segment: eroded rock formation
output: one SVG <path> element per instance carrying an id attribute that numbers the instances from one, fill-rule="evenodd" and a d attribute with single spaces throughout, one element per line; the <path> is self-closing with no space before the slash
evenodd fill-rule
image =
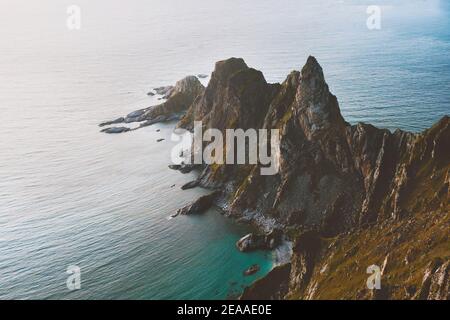
<path id="1" fill-rule="evenodd" d="M 351 125 L 341 115 L 337 98 L 330 92 L 321 67 L 314 57 L 309 57 L 301 71 L 292 71 L 282 84 L 268 84 L 262 73 L 247 66 L 243 59 L 235 58 L 217 62 L 207 87 L 203 87 L 193 79 L 177 84 L 164 104 L 155 107 L 141 110 L 113 121 L 108 124 L 137 121 L 145 125 L 185 113 L 177 127 L 193 130 L 194 121 L 202 121 L 203 129 L 211 128 L 218 129 L 224 133 L 226 129 L 280 129 L 279 171 L 276 175 L 262 176 L 259 165 L 202 164 L 194 166 L 201 171 L 199 178 L 187 186 L 199 186 L 222 191 L 200 199 L 180 211 L 185 214 L 203 211 L 214 204 L 222 208 L 225 214 L 242 221 L 249 222 L 260 228 L 261 234 L 241 239 L 237 246 L 246 249 L 267 246 L 263 235 L 278 230 L 295 242 L 290 264 L 277 268 L 243 292 L 243 299 L 449 299 L 450 223 L 449 191 L 450 181 L 450 119 L 447 114 L 431 128 L 421 133 L 414 133 L 397 130 L 393 132 L 363 123 Z M 382 290 L 369 290 L 366 285 L 367 267 L 373 264 L 382 266 Z"/>
<path id="2" fill-rule="evenodd" d="M 104 122 L 99 125 L 101 127 L 115 124 L 139 122 L 139 128 L 151 125 L 156 123 L 177 120 L 181 118 L 197 96 L 201 94 L 204 90 L 204 86 L 200 82 L 196 76 L 187 76 L 176 83 L 174 87 L 165 87 L 155 88 L 155 92 L 163 94 L 166 101 L 158 105 L 134 111 L 128 114 L 127 116 L 118 118 L 114 120 Z M 130 131 L 132 129 L 125 127 L 109 127 L 100 131 L 107 133 L 118 133 Z"/>
<path id="3" fill-rule="evenodd" d="M 362 123 L 350 126 L 341 115 L 337 99 L 329 90 L 322 69 L 314 57 L 309 57 L 301 72 L 293 71 L 282 84 L 268 84 L 260 72 L 248 67 L 243 60 L 234 58 L 218 62 L 205 91 L 197 97 L 177 126 L 192 130 L 194 121 L 202 121 L 204 128 L 229 129 L 279 129 L 281 134 L 280 169 L 276 175 L 262 176 L 257 165 L 204 165 L 198 183 L 204 187 L 226 190 L 218 203 L 228 215 L 254 224 L 266 232 L 275 229 L 282 229 L 296 240 L 289 279 L 289 288 L 284 298 L 386 298 L 413 297 L 420 285 L 413 279 L 398 277 L 399 283 L 393 284 L 393 271 L 385 271 L 392 279 L 382 292 L 370 292 L 365 289 L 366 269 L 370 264 L 371 258 L 365 255 L 363 239 L 370 237 L 370 246 L 374 246 L 381 265 L 385 257 L 405 241 L 411 241 L 410 246 L 404 245 L 408 249 L 420 252 L 426 261 L 436 249 L 445 263 L 449 260 L 450 253 L 448 237 L 450 146 L 450 120 L 446 115 L 433 127 L 421 133 L 412 133 L 399 130 L 393 132 Z M 339 285 L 348 288 L 347 295 L 338 290 L 329 290 L 330 295 L 323 294 L 324 279 L 345 261 L 352 261 L 353 265 L 345 272 L 348 279 L 351 272 L 357 272 L 358 285 L 344 277 L 337 277 Z M 425 234 L 436 226 L 424 224 L 422 229 L 416 225 L 417 220 L 426 221 L 427 216 L 440 225 L 442 237 L 421 248 L 414 243 L 412 231 Z M 426 283 L 446 285 L 448 277 L 448 267 L 443 268 L 438 275 L 432 276 L 430 272 Z M 426 289 L 420 297 L 439 298 L 446 296 L 441 289 Z M 415 274 L 424 272 L 423 261 L 408 264 Z M 349 239 L 353 239 L 358 246 L 347 248 Z M 393 236 L 394 231 L 390 229 L 395 223 L 400 233 Z M 399 257 L 394 255 L 390 263 L 397 265 Z M 366 258 L 353 261 L 351 257 L 361 255 Z M 447 244 L 447 249 L 440 252 L 438 247 Z M 348 249 L 343 258 L 342 248 Z"/>

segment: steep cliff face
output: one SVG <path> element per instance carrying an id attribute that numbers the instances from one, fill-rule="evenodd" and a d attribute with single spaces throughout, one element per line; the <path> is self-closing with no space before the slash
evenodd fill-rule
<path id="1" fill-rule="evenodd" d="M 211 128 L 220 130 L 225 137 L 225 129 L 237 129 L 262 128 L 264 119 L 272 99 L 279 88 L 279 84 L 268 84 L 261 72 L 248 67 L 242 59 L 233 58 L 217 62 L 209 83 L 203 94 L 198 96 L 185 115 L 178 124 L 178 127 L 192 130 L 194 121 L 201 121 L 204 130 Z M 206 166 L 201 176 L 201 184 L 206 187 L 221 187 L 226 186 L 230 190 L 237 188 L 239 182 L 247 176 L 253 166 L 239 166 L 214 164 L 210 166 Z"/>
<path id="2" fill-rule="evenodd" d="M 290 267 L 291 272 L 287 280 L 283 280 L 271 293 L 265 293 L 265 298 L 278 298 L 280 291 L 287 292 L 284 298 L 291 299 L 450 299 L 450 207 L 449 203 L 450 167 L 450 121 L 447 115 L 429 130 L 415 135 L 399 131 L 392 133 L 361 124 L 347 128 L 347 136 L 355 167 L 363 180 L 360 192 L 364 200 L 356 212 L 359 219 L 354 219 L 349 232 L 341 233 L 335 228 L 342 220 L 341 204 L 331 206 L 331 214 L 325 216 L 325 222 L 321 227 L 306 231 L 298 227 Z M 372 265 L 378 265 L 382 271 L 380 290 L 368 290 L 366 284 L 367 268 Z M 256 298 L 250 289 L 242 297 L 246 299 Z M 273 282 L 269 273 L 265 282 Z M 286 291 L 286 281 L 290 288 Z"/>
<path id="3" fill-rule="evenodd" d="M 249 221 L 266 230 L 277 228 L 297 239 L 290 268 L 289 290 L 284 297 L 304 298 L 329 297 L 340 298 L 341 291 L 331 290 L 328 296 L 321 291 L 321 275 L 328 274 L 335 278 L 334 272 L 349 261 L 339 256 L 346 248 L 355 256 L 367 254 L 363 247 L 366 241 L 379 254 L 374 256 L 383 258 L 390 252 L 409 250 L 407 244 L 398 249 L 397 231 L 415 252 L 422 250 L 426 260 L 436 254 L 442 263 L 438 266 L 429 266 L 429 279 L 433 279 L 433 272 L 441 270 L 444 286 L 448 283 L 448 262 L 450 254 L 448 236 L 450 148 L 450 123 L 448 115 L 430 129 L 418 134 L 398 130 L 393 132 L 362 123 L 351 125 L 342 118 L 336 97 L 330 92 L 321 68 L 315 58 L 309 57 L 301 72 L 293 71 L 282 84 L 268 84 L 261 73 L 248 67 L 243 60 L 234 58 L 218 62 L 205 91 L 197 97 L 178 126 L 192 130 L 194 120 L 202 120 L 204 128 L 231 129 L 263 128 L 280 130 L 280 167 L 277 175 L 261 176 L 258 165 L 205 165 L 199 181 L 203 186 L 219 188 L 224 191 L 217 202 L 228 214 L 240 219 Z M 358 272 L 359 280 L 366 277 L 365 269 L 369 264 L 370 256 L 365 255 L 366 260 L 359 259 L 345 272 Z M 429 231 L 439 235 L 429 246 L 415 248 L 414 233 L 427 238 Z M 350 298 L 369 297 L 368 293 L 348 290 Z M 414 296 L 414 294 L 403 295 L 394 289 L 386 297 Z M 423 262 L 415 270 L 414 278 L 423 271 Z M 447 245 L 447 250 L 441 250 L 443 244 Z M 397 255 L 388 261 L 399 259 Z M 392 236 L 383 237 L 384 232 Z M 346 283 L 337 281 L 338 286 Z M 323 275 L 323 281 L 330 281 Z"/>
<path id="4" fill-rule="evenodd" d="M 263 128 L 275 128 L 281 131 L 280 170 L 276 176 L 259 176 L 259 170 L 253 170 L 245 185 L 234 194 L 233 208 L 239 211 L 243 208 L 253 208 L 257 211 L 269 216 L 283 226 L 297 225 L 318 227 L 340 209 L 340 223 L 334 227 L 339 230 L 353 226 L 362 196 L 362 179 L 353 164 L 351 151 L 348 145 L 346 135 L 348 125 L 341 116 L 336 97 L 330 93 L 320 66 L 314 58 L 310 57 L 300 73 L 294 72 L 290 74 L 271 103 Z"/>

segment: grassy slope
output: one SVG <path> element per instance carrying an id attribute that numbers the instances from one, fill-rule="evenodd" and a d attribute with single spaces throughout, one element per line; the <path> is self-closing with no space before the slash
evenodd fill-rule
<path id="1" fill-rule="evenodd" d="M 353 234 L 343 235 L 335 239 L 323 239 L 326 248 L 321 260 L 315 267 L 313 279 L 307 290 L 316 286 L 315 293 L 311 298 L 318 299 L 362 299 L 370 297 L 370 293 L 366 286 L 366 282 L 369 275 L 365 272 L 368 266 L 375 264 L 381 268 L 386 260 L 387 264 L 381 280 L 382 288 L 388 288 L 390 299 L 398 299 L 411 298 L 420 287 L 425 270 L 430 261 L 438 257 L 445 261 L 450 259 L 450 240 L 449 236 L 450 224 L 450 211 L 448 207 L 432 212 L 425 212 L 408 219 L 365 229 Z M 301 298 L 305 294 L 293 293 L 290 298 Z"/>

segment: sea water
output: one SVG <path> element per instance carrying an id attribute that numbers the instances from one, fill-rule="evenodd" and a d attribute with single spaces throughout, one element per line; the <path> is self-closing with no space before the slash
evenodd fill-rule
<path id="1" fill-rule="evenodd" d="M 235 247 L 236 240 L 251 230 L 246 226 L 236 224 L 213 210 L 200 215 L 169 218 L 176 210 L 205 193 L 202 189 L 180 190 L 181 185 L 195 178 L 195 173 L 183 175 L 167 168 L 174 142 L 170 141 L 173 124 L 156 125 L 120 135 L 99 134 L 98 123 L 159 102 L 158 98 L 145 95 L 154 87 L 171 84 L 187 75 L 212 72 L 215 61 L 235 56 L 244 58 L 248 65 L 262 71 L 269 82 L 282 82 L 291 70 L 301 68 L 309 55 L 314 55 L 322 66 L 330 89 L 338 98 L 343 115 L 351 123 L 362 121 L 393 130 L 397 128 L 418 132 L 428 127 L 450 111 L 450 37 L 449 6 L 446 1 L 378 1 L 381 8 L 381 30 L 367 29 L 367 7 L 373 3 L 362 1 L 302 1 L 174 0 L 130 1 L 0 0 L 0 113 L 1 125 L 0 148 L 0 298 L 95 299 L 168 299 L 223 298 L 240 293 L 243 287 L 267 273 L 280 258 L 272 252 L 240 253 Z M 66 285 L 69 266 L 79 266 L 81 273 L 81 288 L 70 292 Z M 80 30 L 69 30 L 67 24 L 69 5 L 78 5 L 81 16 Z M 244 277 L 242 272 L 256 262 L 262 269 L 254 276 Z"/>

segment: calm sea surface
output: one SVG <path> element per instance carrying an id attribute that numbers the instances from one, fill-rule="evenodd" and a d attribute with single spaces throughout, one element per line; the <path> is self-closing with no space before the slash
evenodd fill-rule
<path id="1" fill-rule="evenodd" d="M 173 125 L 158 125 L 122 135 L 99 134 L 98 123 L 156 103 L 156 99 L 145 94 L 153 87 L 170 84 L 189 74 L 211 73 L 215 61 L 233 56 L 242 57 L 250 66 L 263 71 L 269 82 L 281 82 L 292 69 L 300 69 L 310 54 L 318 58 L 333 93 L 337 95 L 344 116 L 351 123 L 363 121 L 387 128 L 420 131 L 450 112 L 450 11 L 448 1 L 381 1 L 381 30 L 369 31 L 366 25 L 368 1 L 246 1 L 102 0 L 50 1 L 0 0 L 0 298 L 179 299 L 224 298 L 268 272 L 274 263 L 274 253 L 241 254 L 235 249 L 234 242 L 249 230 L 226 219 L 214 210 L 199 216 L 168 218 L 179 208 L 205 192 L 201 190 L 180 191 L 180 185 L 194 178 L 194 174 L 183 175 L 167 169 L 172 145 L 170 134 Z M 81 290 L 69 291 L 66 286 L 66 268 L 74 264 L 81 268 Z M 81 30 L 69 31 L 66 26 L 67 7 L 73 3 L 81 8 Z M 241 272 L 256 262 L 263 270 L 251 277 L 243 277 Z M 157 144 L 157 138 L 167 139 Z"/>

